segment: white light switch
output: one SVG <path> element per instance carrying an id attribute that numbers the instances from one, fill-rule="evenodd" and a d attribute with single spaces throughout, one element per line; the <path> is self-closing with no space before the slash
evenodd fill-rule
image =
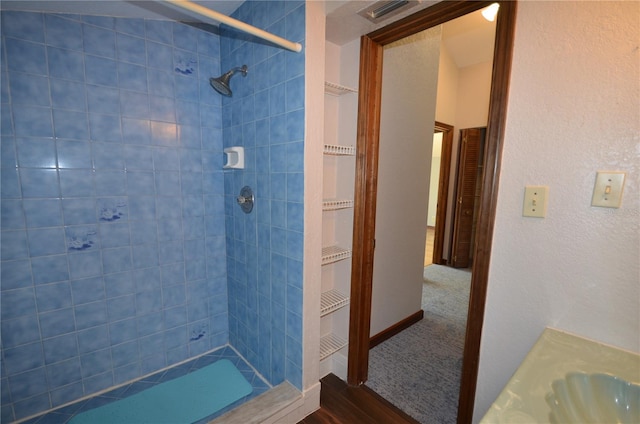
<path id="1" fill-rule="evenodd" d="M 544 186 L 526 186 L 523 207 L 523 216 L 544 218 L 546 214 L 548 193 L 548 187 Z"/>
<path id="2" fill-rule="evenodd" d="M 625 176 L 625 172 L 613 171 L 599 171 L 596 178 L 591 205 L 594 206 L 604 207 L 619 208 L 621 204 L 622 195 Z"/>

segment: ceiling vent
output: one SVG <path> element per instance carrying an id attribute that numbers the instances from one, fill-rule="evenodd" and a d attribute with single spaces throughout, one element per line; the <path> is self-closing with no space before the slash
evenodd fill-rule
<path id="1" fill-rule="evenodd" d="M 396 0 L 392 0 L 390 1 L 378 1 L 356 13 L 374 23 L 378 23 L 399 13 L 415 6 L 422 1 Z"/>

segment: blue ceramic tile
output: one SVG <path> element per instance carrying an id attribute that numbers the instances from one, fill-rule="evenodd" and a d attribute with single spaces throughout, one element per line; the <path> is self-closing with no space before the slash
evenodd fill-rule
<path id="1" fill-rule="evenodd" d="M 68 256 L 70 275 L 71 279 L 76 280 L 100 275 L 102 272 L 101 259 L 100 252 L 82 252 L 74 254 Z"/>
<path id="2" fill-rule="evenodd" d="M 194 149 L 198 149 L 205 148 L 201 142 L 202 138 L 201 133 L 201 128 L 196 126 L 186 125 L 180 125 L 177 127 L 178 131 L 178 136 L 180 143 L 181 147 L 186 148 Z M 204 132 L 209 133 L 210 129 L 203 129 Z M 209 147 L 210 150 L 213 147 Z"/>
<path id="3" fill-rule="evenodd" d="M 63 18 L 64 17 L 49 14 L 45 14 L 46 38 L 47 45 L 74 50 L 83 50 L 82 32 L 82 28 L 79 22 Z"/>
<path id="4" fill-rule="evenodd" d="M 80 357 L 81 366 L 83 378 L 97 375 L 107 371 L 110 365 L 110 349 L 104 349 L 102 350 L 88 353 Z"/>
<path id="5" fill-rule="evenodd" d="M 43 345 L 39 342 L 35 343 L 30 343 L 14 348 L 4 350 L 4 365 L 7 371 L 7 375 L 17 374 L 28 370 L 38 368 L 44 365 Z"/>
<path id="6" fill-rule="evenodd" d="M 9 79 L 9 84 L 11 92 L 11 102 L 14 104 L 21 104 L 41 106 L 51 106 L 49 96 L 47 95 L 49 88 L 49 79 L 43 76 L 32 75 L 19 72 L 11 72 Z"/>
<path id="7" fill-rule="evenodd" d="M 146 51 L 145 40 L 142 38 L 132 36 L 120 33 L 117 33 L 116 37 L 117 53 L 118 60 L 121 61 L 143 65 L 146 65 Z M 116 22 L 122 21 L 120 19 Z"/>
<path id="8" fill-rule="evenodd" d="M 133 269 L 140 269 L 152 267 L 159 265 L 159 259 L 158 244 L 142 244 L 132 246 L 133 264 Z"/>
<path id="9" fill-rule="evenodd" d="M 0 216 L 2 230 L 17 229 L 26 228 L 25 220 L 22 208 L 22 200 L 12 199 L 3 199 L 0 205 L 1 209 Z"/>
<path id="10" fill-rule="evenodd" d="M 287 256 L 294 259 L 303 260 L 303 233 L 294 231 L 287 231 Z"/>
<path id="11" fill-rule="evenodd" d="M 83 111 L 87 111 L 85 97 L 86 99 L 85 85 L 79 82 L 69 81 L 53 78 L 50 79 L 51 91 L 51 96 L 53 107 L 70 110 Z"/>
<path id="12" fill-rule="evenodd" d="M 193 76 L 183 75 L 179 74 L 174 76 L 174 82 L 175 98 L 185 101 L 196 101 L 198 98 L 200 92 L 199 87 L 196 81 Z M 195 110 L 194 113 L 198 113 Z"/>
<path id="13" fill-rule="evenodd" d="M 271 115 L 281 114 L 285 112 L 286 108 L 286 85 L 283 83 L 271 87 L 268 91 L 269 91 L 269 110 Z"/>
<path id="14" fill-rule="evenodd" d="M 65 253 L 64 232 L 62 227 L 56 227 L 52 228 L 31 229 L 28 231 L 29 247 L 29 252 L 31 257 L 52 255 Z"/>
<path id="15" fill-rule="evenodd" d="M 97 199 L 96 204 L 96 209 L 97 217 L 100 222 L 117 222 L 121 220 L 124 221 L 128 219 L 128 212 L 127 199 L 124 197 L 108 197 L 106 198 Z"/>
<path id="16" fill-rule="evenodd" d="M 53 256 L 48 256 L 32 258 L 31 260 L 33 276 L 34 276 L 34 283 L 36 285 L 67 280 L 69 279 L 69 268 L 66 255 L 57 255 Z"/>
<path id="17" fill-rule="evenodd" d="M 120 62 L 118 62 L 118 84 L 121 89 L 137 91 L 138 92 L 147 92 L 147 85 L 146 68 L 142 66 Z"/>
<path id="18" fill-rule="evenodd" d="M 287 143 L 286 147 L 287 167 L 287 172 L 297 172 L 302 173 L 304 170 L 304 143 L 301 141 L 295 141 L 297 142 Z"/>
<path id="19" fill-rule="evenodd" d="M 138 314 L 147 314 L 153 312 L 159 312 L 162 308 L 162 294 L 158 291 L 144 291 L 136 294 L 136 298 L 135 302 L 136 306 L 136 310 Z"/>
<path id="20" fill-rule="evenodd" d="M 132 268 L 131 255 L 131 249 L 128 247 L 119 247 L 121 248 L 106 249 L 102 250 L 103 271 L 105 274 L 125 271 Z"/>
<path id="21" fill-rule="evenodd" d="M 12 395 L 12 399 L 14 402 L 26 399 L 42 393 L 46 390 L 47 384 L 44 366 L 26 372 L 8 377 Z"/>
<path id="22" fill-rule="evenodd" d="M 123 273 L 118 273 L 106 275 L 104 277 L 105 290 L 107 295 L 107 298 L 111 298 L 129 294 L 135 291 L 134 283 L 131 278 L 131 272 L 125 272 Z"/>
<path id="23" fill-rule="evenodd" d="M 297 7 L 285 16 L 286 34 L 286 38 L 290 40 L 298 42 L 304 39 L 305 33 L 305 9 L 304 5 L 302 5 Z M 291 6 L 295 6 L 295 2 L 286 2 L 287 5 Z"/>
<path id="24" fill-rule="evenodd" d="M 92 168 L 91 153 L 91 144 L 85 142 L 66 140 L 58 140 L 56 143 L 58 162 L 58 168 Z"/>
<path id="25" fill-rule="evenodd" d="M 162 320 L 162 313 L 156 312 L 152 313 L 138 317 L 137 321 L 138 327 L 138 336 L 143 336 L 148 335 L 159 332 L 163 329 Z"/>
<path id="26" fill-rule="evenodd" d="M 182 205 L 181 198 L 176 196 L 168 197 L 163 196 L 156 199 L 157 215 L 158 219 L 171 218 L 176 218 L 181 217 Z"/>
<path id="27" fill-rule="evenodd" d="M 145 37 L 145 20 L 137 18 L 115 18 L 115 29 L 120 32 L 141 37 Z"/>
<path id="28" fill-rule="evenodd" d="M 39 13 L 28 13 L 16 11 L 2 11 L 2 35 L 4 36 L 27 40 L 41 43 L 44 42 L 44 32 L 43 15 Z"/>
<path id="29" fill-rule="evenodd" d="M 56 389 L 50 391 L 52 407 L 57 407 L 75 400 L 83 396 L 83 385 L 80 381 L 75 383 Z M 48 414 L 45 417 L 51 416 L 51 423 L 59 422 L 63 422 L 71 419 L 72 415 L 56 412 Z M 42 424 L 47 424 L 46 421 L 42 421 Z M 42 419 L 46 420 L 46 418 Z"/>
<path id="30" fill-rule="evenodd" d="M 62 138 L 80 140 L 87 140 L 89 137 L 89 129 L 87 123 L 87 114 L 84 112 L 78 112 L 56 109 L 53 112 L 55 134 L 57 138 Z"/>
<path id="31" fill-rule="evenodd" d="M 304 202 L 304 173 L 288 173 L 287 176 L 286 188 L 287 192 L 287 200 L 294 202 Z"/>
<path id="32" fill-rule="evenodd" d="M 181 193 L 180 188 L 180 178 L 179 173 L 175 172 L 155 172 L 155 182 L 156 192 L 158 196 L 176 196 Z"/>
<path id="33" fill-rule="evenodd" d="M 119 95 L 119 91 L 114 88 L 95 85 L 86 85 L 88 110 L 93 113 L 103 113 L 112 114 L 119 113 L 120 109 Z"/>
<path id="34" fill-rule="evenodd" d="M 165 146 L 171 146 L 176 147 L 178 143 L 175 124 L 165 123 L 155 121 L 151 121 L 151 132 L 152 144 L 156 145 Z"/>
<path id="35" fill-rule="evenodd" d="M 191 51 L 196 51 L 197 49 L 198 33 L 199 31 L 192 27 L 181 23 L 173 22 L 173 42 L 175 47 Z"/>
<path id="36" fill-rule="evenodd" d="M 138 344 L 137 341 L 127 342 L 111 347 L 112 359 L 113 363 L 115 367 L 119 367 L 130 363 L 133 361 L 137 361 L 138 355 Z"/>
<path id="37" fill-rule="evenodd" d="M 2 335 L 3 348 L 5 349 L 22 345 L 40 340 L 40 332 L 38 324 L 38 320 L 36 315 L 30 315 L 10 320 L 2 320 Z"/>
<path id="38" fill-rule="evenodd" d="M 47 375 L 51 387 L 61 387 L 81 380 L 81 371 L 80 362 L 78 357 L 74 357 L 67 360 L 60 362 L 47 365 Z"/>
<path id="39" fill-rule="evenodd" d="M 147 45 L 146 58 L 148 67 L 168 71 L 172 70 L 173 66 L 173 49 L 168 45 L 147 41 Z"/>
<path id="40" fill-rule="evenodd" d="M 107 115 L 90 113 L 89 117 L 90 135 L 92 140 L 108 142 L 121 142 L 122 140 L 120 125 L 120 117 L 115 115 Z"/>
<path id="41" fill-rule="evenodd" d="M 120 106 L 122 116 L 135 118 L 144 119 L 149 117 L 149 98 L 147 94 L 130 91 L 121 90 L 120 94 L 121 108 Z"/>
<path id="42" fill-rule="evenodd" d="M 287 174 L 281 173 L 273 173 L 270 175 L 271 179 L 271 198 L 275 200 L 285 200 L 287 199 L 286 195 L 287 193 L 286 189 L 287 185 Z"/>
<path id="43" fill-rule="evenodd" d="M 270 143 L 270 121 L 267 117 L 267 119 L 256 120 L 256 146 L 268 146 Z"/>
<path id="44" fill-rule="evenodd" d="M 71 281 L 71 289 L 73 297 L 74 305 L 78 305 L 93 302 L 104 298 L 105 285 L 101 276 L 86 278 Z M 70 262 L 75 260 L 76 255 L 72 255 Z M 93 256 L 89 256 L 90 259 Z"/>
<path id="45" fill-rule="evenodd" d="M 70 226 L 65 228 L 65 235 L 67 251 L 70 253 L 74 253 L 100 250 L 100 237 L 98 233 L 96 225 L 85 225 L 83 226 Z"/>
<path id="46" fill-rule="evenodd" d="M 304 74 L 305 63 L 304 42 L 303 45 L 303 52 L 298 54 L 286 55 L 286 78 L 293 78 Z"/>
<path id="47" fill-rule="evenodd" d="M 106 301 L 100 301 L 91 303 L 74 306 L 74 312 L 76 323 L 76 328 L 80 330 L 104 324 L 108 322 Z"/>
<path id="48" fill-rule="evenodd" d="M 300 232 L 304 232 L 304 208 L 302 203 L 286 202 L 286 209 L 287 229 Z"/>
<path id="49" fill-rule="evenodd" d="M 203 216 L 203 212 L 196 216 L 191 217 L 187 215 L 183 212 L 184 217 L 183 220 L 183 225 L 184 235 L 185 239 L 191 239 L 201 237 L 203 236 L 205 227 Z M 202 202 L 195 207 L 190 208 L 189 211 L 197 211 L 195 213 L 203 208 Z M 183 199 L 183 204 L 190 204 L 186 203 Z"/>
<path id="50" fill-rule="evenodd" d="M 64 79 L 84 82 L 85 76 L 85 57 L 82 53 L 53 47 L 47 47 L 48 68 L 49 76 Z"/>
<path id="51" fill-rule="evenodd" d="M 0 155 L 1 153 L 0 162 L 0 166 L 5 169 L 13 168 L 17 166 L 17 162 L 15 142 L 14 138 L 10 136 L 0 137 Z"/>
<path id="52" fill-rule="evenodd" d="M 95 184 L 96 194 L 99 196 L 121 196 L 126 194 L 126 175 L 124 171 L 97 170 L 95 173 Z"/>
<path id="53" fill-rule="evenodd" d="M 75 323 L 72 308 L 68 308 L 45 313 L 41 313 L 38 315 L 40 324 L 41 333 L 44 339 L 70 333 L 75 331 Z"/>
<path id="54" fill-rule="evenodd" d="M 282 201 L 271 201 L 271 224 L 273 227 L 286 228 L 286 215 L 287 211 L 286 206 L 286 202 Z M 280 253 L 283 253 L 282 249 Z"/>
<path id="55" fill-rule="evenodd" d="M 31 267 L 29 262 L 26 258 L 21 260 L 7 261 L 2 261 L 2 267 L 0 270 L 2 273 L 2 290 L 9 290 L 27 287 L 31 286 Z"/>
<path id="56" fill-rule="evenodd" d="M 135 282 L 136 292 L 148 291 L 153 290 L 160 290 L 161 286 L 161 272 L 159 267 L 154 267 L 152 268 L 136 270 L 132 272 L 132 278 Z"/>
<path id="57" fill-rule="evenodd" d="M 52 113 L 50 108 L 30 106 L 15 105 L 13 108 L 13 114 L 15 129 L 15 134 L 21 136 L 46 137 L 53 137 Z"/>
<path id="58" fill-rule="evenodd" d="M 180 158 L 178 149 L 166 148 L 154 148 L 153 151 L 153 157 L 154 167 L 156 171 L 176 171 L 180 169 Z"/>
<path id="59" fill-rule="evenodd" d="M 16 139 L 16 145 L 18 156 L 18 162 L 20 167 L 39 168 L 56 168 L 56 163 L 55 144 L 53 140 L 47 139 L 21 138 Z"/>
<path id="60" fill-rule="evenodd" d="M 151 135 L 149 121 L 141 119 L 122 118 L 122 134 L 124 143 L 128 144 L 145 145 L 151 144 Z M 136 110 L 132 105 L 131 110 Z"/>
<path id="61" fill-rule="evenodd" d="M 286 141 L 300 141 L 304 139 L 304 110 L 296 110 L 298 111 L 288 112 L 286 116 L 286 132 L 287 134 Z"/>
<path id="62" fill-rule="evenodd" d="M 172 22 L 149 20 L 144 21 L 146 32 L 146 37 L 151 40 L 157 41 L 166 44 L 171 44 L 173 36 L 172 31 Z"/>
<path id="63" fill-rule="evenodd" d="M 154 151 L 150 148 L 131 145 L 124 145 L 124 158 L 127 170 L 153 170 L 154 167 L 153 162 L 153 155 Z"/>
<path id="64" fill-rule="evenodd" d="M 61 204 L 59 199 L 24 199 L 23 204 L 27 226 L 28 228 L 46 227 L 50 227 L 62 225 L 62 219 Z"/>
<path id="65" fill-rule="evenodd" d="M 82 17 L 82 21 L 94 26 L 110 29 L 115 29 L 115 18 L 103 16 L 83 15 Z"/>
<path id="66" fill-rule="evenodd" d="M 154 220 L 156 219 L 156 198 L 151 196 L 129 196 L 129 212 L 131 220 L 139 220 L 143 221 Z"/>
<path id="67" fill-rule="evenodd" d="M 5 41 L 8 69 L 32 74 L 43 75 L 47 75 L 47 63 L 45 49 L 44 45 L 22 40 L 11 38 L 6 38 Z"/>
<path id="68" fill-rule="evenodd" d="M 131 221 L 130 232 L 130 237 L 131 245 L 133 246 L 141 244 L 155 243 L 157 242 L 157 238 L 156 234 L 157 230 L 157 226 L 155 220 L 150 220 L 146 221 Z"/>
<path id="69" fill-rule="evenodd" d="M 276 253 L 285 254 L 287 253 L 287 248 L 286 250 L 287 242 L 287 235 L 286 230 L 277 227 L 273 227 L 271 231 L 271 250 Z"/>
<path id="70" fill-rule="evenodd" d="M 199 172 L 181 172 L 181 178 L 182 194 L 187 195 L 201 195 L 203 192 L 203 174 Z"/>
<path id="71" fill-rule="evenodd" d="M 184 258 L 182 242 L 178 241 L 174 241 L 172 242 L 166 242 L 160 245 L 158 251 L 160 264 L 165 264 L 182 261 L 184 260 Z"/>
<path id="72" fill-rule="evenodd" d="M 23 289 L 12 290 L 3 292 L 1 301 L 2 309 L 2 320 L 8 320 L 30 315 L 36 314 L 36 301 L 33 288 L 25 288 Z"/>
<path id="73" fill-rule="evenodd" d="M 72 304 L 70 285 L 67 281 L 62 283 L 41 285 L 36 287 L 36 297 L 38 305 L 38 310 L 40 313 L 70 307 Z"/>
<path id="74" fill-rule="evenodd" d="M 304 107 L 304 76 L 300 76 L 286 82 L 286 110 L 291 111 L 301 109 Z M 304 123 L 304 116 L 302 116 L 303 120 Z"/>
<path id="75" fill-rule="evenodd" d="M 176 116 L 177 122 L 181 124 L 192 125 L 196 126 L 200 125 L 199 109 L 198 103 L 181 100 L 177 100 L 176 103 Z"/>
<path id="76" fill-rule="evenodd" d="M 65 225 L 91 224 L 96 222 L 95 201 L 93 198 L 68 198 L 62 200 L 62 207 Z"/>
<path id="77" fill-rule="evenodd" d="M 148 86 L 149 92 L 159 96 L 174 97 L 174 79 L 172 73 L 158 70 L 150 69 L 150 67 L 147 71 Z"/>
<path id="78" fill-rule="evenodd" d="M 78 356 L 78 346 L 75 334 L 67 334 L 45 340 L 44 339 L 42 346 L 44 353 L 44 358 L 47 365 L 56 363 L 70 359 Z"/>
<path id="79" fill-rule="evenodd" d="M 49 396 L 47 393 L 42 393 L 24 400 L 20 401 L 14 401 L 13 407 L 15 412 L 16 418 L 20 419 L 25 418 L 29 416 L 46 410 L 51 408 Z"/>
<path id="80" fill-rule="evenodd" d="M 74 170 L 64 169 L 59 171 L 60 179 L 60 186 L 63 197 L 89 197 L 95 195 L 94 184 L 94 178 L 93 171 L 89 170 Z"/>
<path id="81" fill-rule="evenodd" d="M 118 81 L 117 62 L 108 58 L 86 55 L 84 58 L 84 62 L 86 78 L 86 83 L 112 87 L 117 87 Z"/>
<path id="82" fill-rule="evenodd" d="M 84 50 L 86 54 L 110 58 L 115 58 L 115 32 L 103 28 L 95 27 L 91 25 L 83 24 L 83 32 Z"/>
<path id="83" fill-rule="evenodd" d="M 170 98 L 164 97 L 153 96 L 149 96 L 150 112 L 149 117 L 153 120 L 161 121 L 170 123 L 175 122 L 175 109 L 174 100 Z"/>
<path id="84" fill-rule="evenodd" d="M 132 195 L 147 195 L 155 193 L 154 178 L 154 174 L 151 172 L 143 172 L 133 171 L 131 172 L 127 172 L 127 194 L 131 196 Z"/>
<path id="85" fill-rule="evenodd" d="M 158 226 L 158 241 L 161 242 L 173 240 L 178 240 L 183 238 L 182 222 L 182 218 L 174 218 L 170 219 L 166 219 L 162 221 L 162 225 Z"/>
<path id="86" fill-rule="evenodd" d="M 57 171 L 54 169 L 42 169 L 22 168 L 20 171 L 20 175 L 22 186 L 23 195 L 25 198 L 30 197 L 58 197 L 60 194 L 57 178 Z"/>
<path id="87" fill-rule="evenodd" d="M 110 321 L 116 321 L 135 316 L 136 311 L 135 296 L 133 295 L 128 295 L 110 299 L 108 301 L 108 312 Z M 106 337 L 105 340 L 109 340 Z"/>

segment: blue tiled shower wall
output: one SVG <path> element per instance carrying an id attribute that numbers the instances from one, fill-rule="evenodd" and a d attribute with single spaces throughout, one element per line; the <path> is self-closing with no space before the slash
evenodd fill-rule
<path id="1" fill-rule="evenodd" d="M 245 170 L 230 170 L 224 173 L 228 286 L 229 290 L 229 342 L 274 385 L 286 380 L 302 389 L 302 314 L 304 139 L 304 79 L 305 5 L 303 1 L 246 1 L 232 16 L 238 19 L 303 45 L 302 53 L 291 52 L 247 36 L 227 26 L 221 26 L 221 62 L 223 71 L 244 65 L 249 67 L 245 78 L 239 72 L 231 79 L 232 97 L 225 97 L 222 102 L 223 146 L 244 146 L 246 156 Z M 244 185 L 252 186 L 255 197 L 254 211 L 246 215 L 236 203 L 236 197 Z"/>
<path id="2" fill-rule="evenodd" d="M 301 388 L 302 373 L 303 107 L 304 54 L 287 52 L 227 29 L 221 35 L 176 22 L 92 16 L 3 11 L 1 63 L 1 215 L 2 423 L 23 418 L 138 377 L 231 342 L 274 385 L 286 378 Z M 304 2 L 246 2 L 236 13 L 239 18 L 297 41 L 304 41 Z M 247 78 L 237 75 L 232 79 L 233 98 L 223 99 L 209 87 L 208 78 L 240 64 L 249 65 Z M 223 171 L 223 146 L 242 145 L 248 150 L 245 171 Z M 235 204 L 235 196 L 245 183 L 256 188 L 255 212 L 245 216 Z"/>

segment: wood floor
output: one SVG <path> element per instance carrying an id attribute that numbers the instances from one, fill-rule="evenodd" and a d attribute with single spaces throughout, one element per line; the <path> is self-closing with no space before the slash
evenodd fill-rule
<path id="1" fill-rule="evenodd" d="M 321 394 L 320 409 L 302 420 L 297 424 L 419 424 L 418 422 L 391 404 L 366 386 L 351 387 L 332 373 L 321 379 Z"/>

